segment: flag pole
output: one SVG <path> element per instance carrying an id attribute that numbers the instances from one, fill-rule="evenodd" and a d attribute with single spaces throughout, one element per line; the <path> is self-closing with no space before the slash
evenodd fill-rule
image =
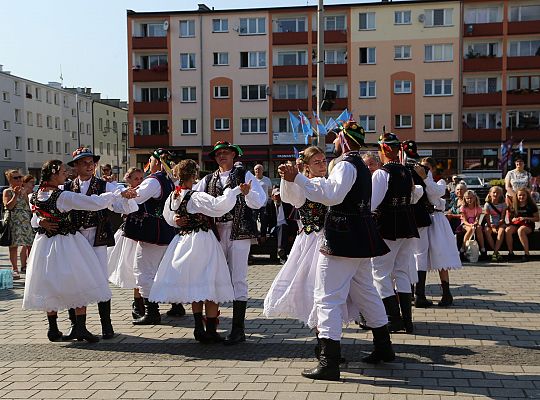
<path id="1" fill-rule="evenodd" d="M 316 113 L 319 119 L 323 121 L 321 114 L 321 106 L 323 101 L 324 81 L 324 9 L 323 0 L 318 0 L 317 17 L 317 81 L 316 79 L 317 95 L 316 99 L 317 103 L 316 108 Z M 314 137 L 313 144 L 324 149 L 326 143 L 320 143 L 321 138 L 318 132 L 318 126 L 317 128 L 317 135 Z"/>

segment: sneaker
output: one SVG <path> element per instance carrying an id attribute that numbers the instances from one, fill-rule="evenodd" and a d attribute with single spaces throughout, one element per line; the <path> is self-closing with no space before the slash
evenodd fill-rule
<path id="1" fill-rule="evenodd" d="M 13 280 L 17 280 L 21 279 L 21 277 L 19 271 L 15 270 L 13 270 L 12 274 Z"/>
<path id="2" fill-rule="evenodd" d="M 489 259 L 488 256 L 487 251 L 483 250 L 485 251 L 480 251 L 479 260 L 480 261 L 487 261 Z"/>
<path id="3" fill-rule="evenodd" d="M 523 262 L 527 262 L 530 261 L 530 256 L 528 254 L 524 254 L 521 258 L 522 263 Z"/>
<path id="4" fill-rule="evenodd" d="M 515 260 L 516 257 L 514 253 L 513 252 L 509 252 L 507 256 L 507 261 L 511 261 Z"/>
<path id="5" fill-rule="evenodd" d="M 492 262 L 496 262 L 499 261 L 500 257 L 500 255 L 496 252 L 495 251 L 492 255 L 491 260 Z"/>

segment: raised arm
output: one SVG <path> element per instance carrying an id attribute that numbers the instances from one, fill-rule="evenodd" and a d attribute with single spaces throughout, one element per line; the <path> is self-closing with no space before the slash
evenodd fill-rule
<path id="1" fill-rule="evenodd" d="M 240 193 L 240 187 L 236 187 L 236 188 L 226 191 L 224 195 L 218 197 L 214 197 L 204 192 L 194 192 L 189 200 L 187 204 L 187 211 L 192 214 L 199 213 L 212 217 L 220 217 L 233 209 L 236 203 L 237 197 Z"/>
<path id="2" fill-rule="evenodd" d="M 304 204 L 306 200 L 306 196 L 304 192 L 300 186 L 293 182 L 289 182 L 281 178 L 280 187 L 280 195 L 283 202 L 291 204 L 296 208 L 300 208 Z"/>
<path id="3" fill-rule="evenodd" d="M 265 205 L 267 200 L 267 194 L 258 181 L 252 173 L 248 171 L 245 176 L 245 180 L 244 183 L 249 183 L 251 180 L 251 189 L 249 193 L 245 197 L 246 202 L 247 206 L 253 209 L 259 209 Z"/>
<path id="4" fill-rule="evenodd" d="M 84 194 L 66 191 L 63 191 L 60 195 L 57 201 L 57 207 L 62 212 L 74 210 L 97 211 L 111 207 L 115 199 L 115 194 L 109 192 L 98 195 L 93 195 L 89 196 Z"/>

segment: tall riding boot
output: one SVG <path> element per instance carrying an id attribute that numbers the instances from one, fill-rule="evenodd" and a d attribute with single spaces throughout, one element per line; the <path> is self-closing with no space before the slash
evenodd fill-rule
<path id="1" fill-rule="evenodd" d="M 404 293 L 398 292 L 398 295 L 401 312 L 402 318 L 405 328 L 406 333 L 412 334 L 414 329 L 412 318 L 412 293 Z"/>
<path id="2" fill-rule="evenodd" d="M 314 349 L 315 357 L 316 355 L 317 360 L 320 360 L 321 346 L 321 342 L 318 333 L 316 333 L 316 337 L 317 343 Z M 347 361 L 344 357 L 340 357 L 339 363 L 341 364 L 345 364 Z"/>
<path id="3" fill-rule="evenodd" d="M 111 300 L 104 302 L 98 302 L 98 310 L 100 318 L 102 329 L 102 338 L 105 340 L 111 339 L 115 337 L 115 335 L 111 320 Z"/>
<path id="4" fill-rule="evenodd" d="M 374 349 L 372 353 L 368 356 L 363 358 L 362 361 L 366 363 L 372 364 L 376 364 L 382 361 L 389 362 L 395 360 L 395 355 L 390 338 L 390 334 L 387 326 L 383 326 L 372 330 L 373 334 L 373 339 Z"/>
<path id="5" fill-rule="evenodd" d="M 159 304 L 154 302 L 149 302 L 148 298 L 144 298 L 145 308 L 145 315 L 142 317 L 131 322 L 134 325 L 157 325 L 161 323 L 161 317 L 159 311 Z"/>
<path id="6" fill-rule="evenodd" d="M 318 366 L 309 370 L 304 370 L 301 375 L 311 379 L 320 380 L 336 381 L 340 380 L 340 370 L 339 366 L 341 357 L 340 345 L 340 341 L 335 341 L 330 339 L 322 338 L 320 340 L 320 348 L 321 348 Z"/>
<path id="7" fill-rule="evenodd" d="M 425 293 L 425 288 L 427 273 L 426 271 L 418 271 L 418 282 L 415 288 L 415 308 L 429 308 L 434 304 L 426 298 Z"/>
<path id="8" fill-rule="evenodd" d="M 62 332 L 59 331 L 57 324 L 57 315 L 48 316 L 48 322 L 49 326 L 47 334 L 49 341 L 53 342 L 61 340 L 63 336 L 62 337 Z"/>
<path id="9" fill-rule="evenodd" d="M 453 303 L 453 298 L 450 291 L 450 286 L 449 282 L 445 281 L 441 281 L 441 285 L 443 292 L 442 298 L 441 299 L 438 304 L 438 306 L 443 307 L 451 306 Z"/>
<path id="10" fill-rule="evenodd" d="M 132 304 L 132 315 L 133 319 L 138 319 L 144 316 L 145 315 L 145 311 L 144 300 L 142 297 L 134 297 L 134 300 Z"/>
<path id="11" fill-rule="evenodd" d="M 233 303 L 233 317 L 231 333 L 227 336 L 224 342 L 225 345 L 233 345 L 237 344 L 246 340 L 245 335 L 245 314 L 247 306 L 247 301 L 243 301 L 235 300 Z"/>
<path id="12" fill-rule="evenodd" d="M 216 317 L 210 318 L 212 317 L 207 317 L 206 320 L 206 334 L 209 339 L 212 343 L 222 343 L 224 340 L 222 336 L 217 332 L 218 318 Z"/>
<path id="13" fill-rule="evenodd" d="M 71 326 L 69 331 L 68 334 L 63 336 L 62 339 L 64 341 L 68 341 L 76 339 L 75 334 L 75 330 L 76 318 L 75 309 L 71 308 L 68 310 L 69 318 L 70 322 L 71 320 Z"/>
<path id="14" fill-rule="evenodd" d="M 193 313 L 195 323 L 194 336 L 195 340 L 202 343 L 209 343 L 210 341 L 206 333 L 203 319 L 202 312 L 196 312 L 198 313 Z"/>
<path id="15" fill-rule="evenodd" d="M 90 343 L 94 343 L 99 342 L 99 338 L 88 331 L 86 327 L 86 314 L 81 315 L 76 315 L 75 334 L 75 338 L 80 341 L 85 340 Z"/>
<path id="16" fill-rule="evenodd" d="M 171 309 L 166 312 L 166 315 L 170 316 L 181 317 L 185 315 L 187 313 L 186 312 L 182 304 L 180 303 L 171 303 Z"/>
<path id="17" fill-rule="evenodd" d="M 390 332 L 396 332 L 404 329 L 404 325 L 400 314 L 400 310 L 398 301 L 397 297 L 395 295 L 383 298 L 383 302 L 388 318 L 389 322 L 388 324 L 388 328 Z"/>

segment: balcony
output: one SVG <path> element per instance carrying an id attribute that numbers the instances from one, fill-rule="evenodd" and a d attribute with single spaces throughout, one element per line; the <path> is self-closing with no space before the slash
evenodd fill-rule
<path id="1" fill-rule="evenodd" d="M 308 99 L 273 99 L 272 108 L 273 112 L 283 111 L 308 110 Z"/>
<path id="2" fill-rule="evenodd" d="M 332 110 L 341 112 L 343 110 L 347 108 L 348 109 L 349 108 L 348 103 L 348 98 L 336 98 L 333 105 Z M 317 101 L 315 95 L 313 98 L 312 105 L 312 109 L 315 110 L 317 106 Z"/>
<path id="3" fill-rule="evenodd" d="M 161 135 L 157 134 L 155 135 L 134 135 L 134 147 L 143 148 L 150 148 L 165 147 L 169 146 L 169 135 L 165 134 Z"/>
<path id="4" fill-rule="evenodd" d="M 273 78 L 308 78 L 308 65 L 288 65 L 286 66 L 273 66 Z"/>
<path id="5" fill-rule="evenodd" d="M 463 32 L 465 37 L 470 37 L 493 36 L 503 36 L 503 22 L 498 23 L 489 23 L 469 24 L 465 24 Z"/>
<path id="6" fill-rule="evenodd" d="M 324 42 L 325 44 L 338 43 L 347 43 L 348 38 L 347 31 L 345 30 L 333 30 L 328 31 L 324 31 Z M 317 43 L 317 31 L 312 31 L 312 41 L 313 43 Z"/>
<path id="7" fill-rule="evenodd" d="M 463 94 L 463 106 L 468 107 L 494 106 L 500 106 L 502 103 L 502 93 L 492 93 L 470 94 Z"/>
<path id="8" fill-rule="evenodd" d="M 133 69 L 133 82 L 151 82 L 164 81 L 168 81 L 168 68 L 164 69 L 155 68 L 151 69 Z"/>
<path id="9" fill-rule="evenodd" d="M 540 34 L 540 21 L 536 20 L 537 21 L 530 21 L 508 22 L 508 34 L 512 35 L 535 34 Z"/>
<path id="10" fill-rule="evenodd" d="M 151 102 L 134 102 L 133 105 L 135 114 L 168 114 L 169 110 L 169 101 L 153 101 Z"/>
<path id="11" fill-rule="evenodd" d="M 512 70 L 518 70 L 525 69 L 523 70 L 536 69 L 540 69 L 540 56 L 524 56 L 520 57 L 507 57 L 507 69 Z"/>
<path id="12" fill-rule="evenodd" d="M 167 49 L 167 36 L 163 37 L 132 37 L 132 49 L 136 50 L 143 49 Z"/>
<path id="13" fill-rule="evenodd" d="M 515 141 L 526 140 L 536 140 L 536 141 L 540 139 L 540 126 L 535 128 L 520 128 L 522 129 L 514 128 L 511 130 L 507 127 L 507 136 L 512 137 Z"/>
<path id="14" fill-rule="evenodd" d="M 272 45 L 287 45 L 304 44 L 308 44 L 308 32 L 273 32 L 272 35 Z"/>
<path id="15" fill-rule="evenodd" d="M 507 92 L 507 105 L 536 105 L 540 104 L 540 91 L 523 91 L 519 93 L 517 92 Z"/>
<path id="16" fill-rule="evenodd" d="M 478 129 L 468 128 L 464 127 L 462 131 L 462 141 L 465 142 L 500 142 L 501 138 L 502 130 L 500 129 Z"/>
<path id="17" fill-rule="evenodd" d="M 336 77 L 347 76 L 347 64 L 325 64 L 324 69 L 324 73 L 325 77 Z M 315 65 L 312 70 L 312 74 L 313 76 L 317 76 L 317 70 L 316 65 Z"/>
<path id="18" fill-rule="evenodd" d="M 502 70 L 502 58 L 498 57 L 480 57 L 476 58 L 465 58 L 463 61 L 463 72 L 471 72 L 494 71 L 498 71 Z"/>

